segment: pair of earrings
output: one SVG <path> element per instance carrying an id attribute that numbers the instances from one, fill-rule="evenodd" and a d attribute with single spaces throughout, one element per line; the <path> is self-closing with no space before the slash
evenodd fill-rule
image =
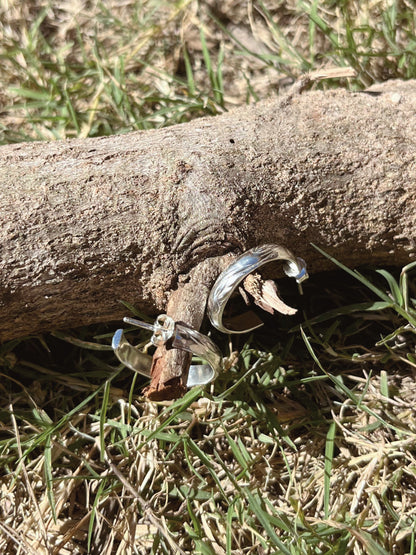
<path id="1" fill-rule="evenodd" d="M 237 287 L 248 305 L 248 294 L 252 297 L 255 304 L 272 314 L 276 311 L 287 315 L 294 314 L 296 310 L 288 306 L 279 297 L 273 280 L 263 280 L 256 270 L 268 263 L 284 259 L 283 271 L 289 277 L 293 277 L 299 285 L 308 278 L 305 260 L 293 255 L 287 248 L 270 243 L 250 250 L 242 254 L 224 271 L 218 277 L 210 293 L 207 308 L 207 314 L 213 326 L 224 333 L 246 333 L 263 325 L 262 321 L 252 310 L 227 319 L 224 315 L 225 309 Z M 191 327 L 176 322 L 166 314 L 161 314 L 156 319 L 153 325 L 133 318 L 125 317 L 124 322 L 152 331 L 151 343 L 157 347 L 170 341 L 173 348 L 187 351 L 203 360 L 205 364 L 190 365 L 186 387 L 208 384 L 213 381 L 223 369 L 223 360 L 221 352 L 217 346 L 210 338 Z M 126 366 L 132 370 L 149 377 L 153 359 L 128 342 L 122 329 L 117 329 L 112 340 L 112 347 L 117 358 Z"/>

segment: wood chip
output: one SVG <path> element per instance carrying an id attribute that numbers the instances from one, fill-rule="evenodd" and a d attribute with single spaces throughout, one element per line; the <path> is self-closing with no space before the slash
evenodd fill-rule
<path id="1" fill-rule="evenodd" d="M 284 315 L 292 315 L 296 314 L 297 310 L 285 304 L 278 294 L 277 286 L 273 280 L 263 280 L 260 274 L 256 273 L 254 274 L 250 274 L 243 280 L 243 287 L 246 292 L 253 297 L 253 300 L 255 304 L 270 314 L 274 314 L 274 311 L 278 312 Z"/>

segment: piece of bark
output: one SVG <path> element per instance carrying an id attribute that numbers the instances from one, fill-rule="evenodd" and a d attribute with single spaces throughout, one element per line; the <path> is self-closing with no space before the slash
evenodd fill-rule
<path id="1" fill-rule="evenodd" d="M 309 245 L 312 241 L 351 267 L 370 262 L 374 264 L 406 264 L 415 257 L 416 169 L 416 81 L 394 82 L 373 86 L 367 93 L 338 90 L 306 92 L 263 102 L 212 118 L 205 118 L 169 128 L 110 137 L 46 143 L 15 144 L 0 148 L 0 336 L 2 340 L 64 327 L 121 319 L 125 311 L 119 300 L 130 302 L 149 314 L 164 311 L 171 293 L 202 260 L 266 243 L 282 243 L 307 261 L 309 273 L 334 267 Z"/>
<path id="2" fill-rule="evenodd" d="M 264 280 L 259 273 L 251 273 L 243 280 L 243 289 L 250 294 L 255 304 L 272 315 L 276 311 L 284 315 L 292 315 L 296 314 L 297 310 L 287 305 L 279 296 L 275 282 L 272 280 Z"/>
<path id="3" fill-rule="evenodd" d="M 182 350 L 174 349 L 169 349 L 166 345 L 158 347 L 153 357 L 153 361 L 151 371 L 151 381 L 150 385 L 143 389 L 144 396 L 153 401 L 163 401 L 170 400 L 182 397 L 187 392 L 186 379 L 191 359 L 191 354 Z M 178 371 L 183 373 L 183 379 L 181 375 L 177 375 Z"/>

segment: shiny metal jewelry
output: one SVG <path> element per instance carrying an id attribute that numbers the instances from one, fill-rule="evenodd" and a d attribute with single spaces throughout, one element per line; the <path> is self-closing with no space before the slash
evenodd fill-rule
<path id="1" fill-rule="evenodd" d="M 263 325 L 262 321 L 249 328 L 240 330 L 230 329 L 223 324 L 223 313 L 228 301 L 235 290 L 244 279 L 248 275 L 260 267 L 268 263 L 278 260 L 282 260 L 286 261 L 283 270 L 287 276 L 295 278 L 299 285 L 308 278 L 306 264 L 304 260 L 293 255 L 287 248 L 272 244 L 267 244 L 252 249 L 239 256 L 226 270 L 222 272 L 216 281 L 211 291 L 208 301 L 208 315 L 211 322 L 218 330 L 227 333 L 245 333 L 253 330 Z"/>
<path id="2" fill-rule="evenodd" d="M 184 324 L 178 323 L 168 316 L 164 314 L 158 316 L 153 325 L 133 318 L 125 317 L 124 322 L 152 331 L 151 343 L 156 346 L 160 346 L 171 340 L 172 347 L 192 353 L 208 363 L 191 365 L 188 372 L 187 387 L 208 384 L 216 378 L 223 366 L 222 355 L 218 347 L 206 336 Z M 125 337 L 122 328 L 115 332 L 112 342 L 112 347 L 118 359 L 130 369 L 150 378 L 152 358 L 129 343 Z"/>

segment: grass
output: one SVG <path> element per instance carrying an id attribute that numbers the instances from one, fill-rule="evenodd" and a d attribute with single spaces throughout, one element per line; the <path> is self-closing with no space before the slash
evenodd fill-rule
<path id="1" fill-rule="evenodd" d="M 333 80 L 315 85 L 323 87 L 343 85 L 356 89 L 390 78 L 411 78 L 416 75 L 415 48 L 416 44 L 415 17 L 412 3 L 404 0 L 365 2 L 302 1 L 272 4 L 260 1 L 246 4 L 230 0 L 221 8 L 214 2 L 199 3 L 194 0 L 138 0 L 95 2 L 93 14 L 83 0 L 62 6 L 52 2 L 33 0 L 22 5 L 4 0 L 0 6 L 3 27 L 0 54 L 2 120 L 0 142 L 5 143 L 26 140 L 39 140 L 106 135 L 179 123 L 203 115 L 215 115 L 233 106 L 275 94 L 304 72 L 330 66 L 340 67 L 351 66 L 356 72 L 355 79 Z"/>
<path id="2" fill-rule="evenodd" d="M 410 553 L 414 548 L 414 534 L 416 421 L 414 411 L 415 326 L 411 323 L 416 314 L 415 285 L 406 275 L 414 266 L 395 278 L 389 271 L 389 285 L 400 295 L 404 313 L 392 295 L 382 308 L 371 310 L 378 296 L 385 297 L 385 273 L 352 274 L 334 285 L 334 276 L 318 276 L 305 285 L 304 315 L 291 331 L 284 320 L 232 347 L 240 352 L 235 365 L 204 391 L 198 388 L 173 403 L 152 404 L 136 396 L 143 379 L 117 367 L 108 346 L 113 326 L 79 329 L 75 343 L 71 335 L 57 334 L 3 346 L 4 365 L 10 366 L 3 379 L 3 423 L 0 450 L 3 471 L 2 523 L 3 545 L 12 550 L 12 539 L 30 552 L 40 552 L 48 545 L 50 552 L 102 553 L 218 553 L 262 552 L 279 553 Z M 338 306 L 341 292 L 355 301 L 350 307 Z M 316 302 L 322 301 L 327 310 L 314 316 Z M 282 284 L 286 294 L 293 294 L 288 284 Z M 38 522 L 44 522 L 46 533 L 39 529 Z"/>
<path id="3" fill-rule="evenodd" d="M 137 394 L 146 381 L 118 365 L 109 347 L 115 326 L 110 324 L 11 341 L 0 346 L 1 381 L 0 482 L 0 550 L 5 553 L 196 553 L 207 554 L 266 553 L 356 554 L 415 553 L 416 450 L 415 386 L 416 349 L 415 262 L 402 269 L 352 270 L 333 260 L 335 273 L 312 277 L 306 284 L 299 320 L 281 319 L 247 337 L 214 337 L 234 363 L 210 388 L 191 390 L 175 403 L 149 403 Z M 35 0 L 19 4 L 5 1 L 0 4 L 2 30 L 0 61 L 1 142 L 98 136 L 169 125 L 204 115 L 215 115 L 234 106 L 281 92 L 300 74 L 328 66 L 355 68 L 356 78 L 317 83 L 313 86 L 363 88 L 382 79 L 415 77 L 415 14 L 411 2 L 259 2 L 136 1 L 56 4 Z M 290 284 L 282 281 L 281 288 L 287 301 L 300 302 Z"/>

